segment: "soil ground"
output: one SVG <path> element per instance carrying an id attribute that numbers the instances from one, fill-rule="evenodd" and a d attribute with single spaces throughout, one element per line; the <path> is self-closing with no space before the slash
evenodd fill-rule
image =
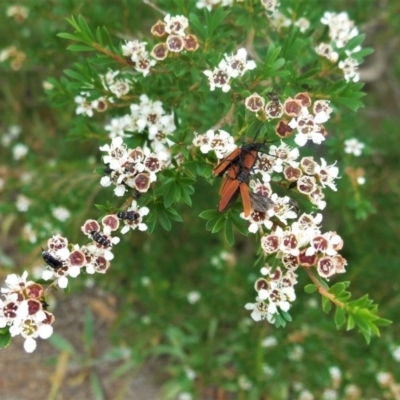
<path id="1" fill-rule="evenodd" d="M 97 358 L 112 346 L 108 338 L 108 328 L 113 315 L 112 309 L 106 296 L 94 290 L 61 297 L 55 310 L 56 320 L 54 324 L 55 332 L 62 332 L 63 337 L 73 345 L 79 356 L 71 356 L 68 352 L 57 349 L 47 340 L 37 340 L 38 346 L 34 353 L 28 355 L 23 348 L 23 339 L 19 337 L 14 338 L 8 348 L 0 351 L 0 400 L 96 400 L 100 399 L 109 400 L 161 400 L 160 385 L 154 382 L 155 370 L 155 365 L 148 364 L 139 371 L 134 373 L 132 371 L 122 377 L 116 378 L 112 375 L 124 361 L 102 363 L 97 361 L 91 366 L 84 365 L 78 357 L 85 359 L 85 355 L 83 336 L 84 309 L 83 305 L 89 305 L 94 317 L 93 330 L 94 334 L 93 345 L 91 352 L 93 358 Z M 90 379 L 93 375 L 97 376 L 104 397 L 96 397 L 91 389 Z"/>

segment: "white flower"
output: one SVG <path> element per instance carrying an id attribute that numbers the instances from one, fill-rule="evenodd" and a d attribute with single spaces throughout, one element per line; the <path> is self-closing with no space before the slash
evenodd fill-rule
<path id="1" fill-rule="evenodd" d="M 166 25 L 165 26 L 165 31 L 170 34 L 178 35 L 183 37 L 186 35 L 185 31 L 188 26 L 189 26 L 189 22 L 187 18 L 181 15 L 173 16 L 169 14 L 167 14 L 164 19 Z"/>
<path id="2" fill-rule="evenodd" d="M 26 212 L 29 208 L 31 204 L 31 201 L 25 196 L 21 194 L 20 193 L 17 197 L 16 202 L 15 204 L 18 211 L 22 212 Z"/>
<path id="3" fill-rule="evenodd" d="M 52 213 L 54 217 L 62 222 L 65 222 L 70 216 L 70 212 L 64 207 L 57 207 L 53 209 Z"/>
<path id="4" fill-rule="evenodd" d="M 252 311 L 251 316 L 253 320 L 257 322 L 265 319 L 269 322 L 272 323 L 274 322 L 274 318 L 273 314 L 267 312 L 267 307 L 265 303 L 259 298 L 261 297 L 256 297 L 256 303 L 247 303 L 245 306 L 246 309 Z"/>
<path id="5" fill-rule="evenodd" d="M 329 12 L 325 12 L 324 16 L 320 19 L 322 23 L 329 26 L 329 34 L 332 40 L 335 44 L 337 48 L 341 48 L 345 46 L 349 40 L 359 34 L 358 29 L 354 26 L 354 22 L 350 20 L 346 12 L 337 13 Z"/>
<path id="6" fill-rule="evenodd" d="M 352 138 L 350 139 L 345 140 L 344 145 L 345 143 L 345 149 L 344 151 L 348 154 L 352 154 L 357 157 L 361 155 L 363 150 L 365 146 L 366 145 L 360 142 L 355 138 Z"/>
<path id="7" fill-rule="evenodd" d="M 289 352 L 288 354 L 288 358 L 291 360 L 296 361 L 300 361 L 302 358 L 304 354 L 304 349 L 303 347 L 299 345 L 295 345 Z"/>
<path id="8" fill-rule="evenodd" d="M 268 336 L 261 342 L 261 346 L 265 348 L 273 347 L 277 345 L 278 343 L 278 341 L 275 336 Z"/>
<path id="9" fill-rule="evenodd" d="M 75 97 L 74 102 L 78 105 L 75 111 L 77 115 L 81 115 L 91 117 L 94 115 L 93 111 L 97 106 L 97 102 L 96 100 L 92 101 L 88 101 L 87 98 L 88 94 L 84 92 L 79 95 Z"/>
<path id="10" fill-rule="evenodd" d="M 191 304 L 195 304 L 197 302 L 201 299 L 201 294 L 197 291 L 192 291 L 187 294 L 188 303 L 189 302 Z"/>
<path id="11" fill-rule="evenodd" d="M 183 393 L 179 393 L 178 396 L 177 400 L 192 400 L 193 398 L 191 394 L 187 392 L 181 392 Z"/>
<path id="12" fill-rule="evenodd" d="M 349 57 L 344 60 L 339 62 L 338 67 L 343 70 L 345 80 L 348 82 L 350 81 L 357 82 L 359 81 L 360 77 L 358 70 L 358 68 L 359 62 L 356 60 L 350 57 Z"/>
<path id="13" fill-rule="evenodd" d="M 396 346 L 392 351 L 392 354 L 394 358 L 397 362 L 400 362 L 400 346 Z"/>
<path id="14" fill-rule="evenodd" d="M 28 148 L 26 145 L 19 143 L 14 146 L 12 150 L 14 160 L 18 160 L 17 161 L 24 157 L 28 152 Z"/>
<path id="15" fill-rule="evenodd" d="M 330 44 L 324 43 L 320 43 L 315 49 L 316 53 L 321 56 L 326 57 L 330 62 L 335 63 L 338 61 L 339 55 L 332 47 Z"/>
<path id="16" fill-rule="evenodd" d="M 309 29 L 310 25 L 310 21 L 307 19 L 303 17 L 301 17 L 296 21 L 294 25 L 299 27 L 300 32 L 304 33 L 305 32 Z"/>

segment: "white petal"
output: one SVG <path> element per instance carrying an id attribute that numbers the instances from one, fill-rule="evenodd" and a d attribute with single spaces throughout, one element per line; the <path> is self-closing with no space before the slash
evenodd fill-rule
<path id="1" fill-rule="evenodd" d="M 264 300 L 268 298 L 269 296 L 269 294 L 267 290 L 263 289 L 262 289 L 258 291 L 258 295 L 261 300 Z"/>
<path id="2" fill-rule="evenodd" d="M 306 135 L 299 133 L 295 136 L 295 143 L 300 146 L 304 146 L 307 142 L 308 139 Z"/>
<path id="3" fill-rule="evenodd" d="M 19 335 L 21 333 L 21 329 L 19 325 L 11 325 L 10 329 L 9 330 L 10 333 L 12 337 Z"/>
<path id="4" fill-rule="evenodd" d="M 68 272 L 69 276 L 73 277 L 73 278 L 77 277 L 80 273 L 80 267 L 75 266 L 71 266 L 70 268 L 69 266 Z"/>
<path id="5" fill-rule="evenodd" d="M 38 330 L 38 334 L 42 339 L 46 339 L 50 337 L 52 335 L 53 331 L 53 327 L 49 324 L 44 324 L 40 326 Z"/>
<path id="6" fill-rule="evenodd" d="M 4 328 L 7 324 L 7 318 L 1 317 L 0 318 L 0 328 Z"/>
<path id="7" fill-rule="evenodd" d="M 253 303 L 248 303 L 244 306 L 245 308 L 245 309 L 249 310 L 253 310 L 255 308 L 255 304 Z"/>
<path id="8" fill-rule="evenodd" d="M 276 303 L 270 303 L 268 306 L 268 313 L 273 314 L 275 314 L 277 310 L 277 308 L 275 304 Z"/>
<path id="9" fill-rule="evenodd" d="M 66 288 L 68 285 L 68 278 L 64 277 L 61 277 L 59 278 L 57 283 L 60 288 Z"/>
<path id="10" fill-rule="evenodd" d="M 249 227 L 248 226 L 248 231 L 251 233 L 255 233 L 253 234 L 257 233 L 258 229 L 258 224 L 256 223 L 251 223 Z"/>
<path id="11" fill-rule="evenodd" d="M 148 228 L 146 224 L 142 223 L 141 223 L 139 224 L 138 225 L 138 229 L 141 231 L 146 231 L 147 229 Z"/>
<path id="12" fill-rule="evenodd" d="M 279 303 L 279 305 L 282 311 L 287 312 L 290 308 L 290 303 L 286 301 L 283 301 Z"/>
<path id="13" fill-rule="evenodd" d="M 47 317 L 46 313 L 45 312 L 40 310 L 41 311 L 38 311 L 35 315 L 35 320 L 39 322 L 40 322 L 44 321 Z"/>
<path id="14" fill-rule="evenodd" d="M 94 274 L 96 272 L 93 265 L 91 264 L 87 265 L 86 266 L 86 272 L 89 274 Z"/>
<path id="15" fill-rule="evenodd" d="M 119 197 L 123 196 L 126 190 L 125 186 L 123 185 L 118 185 L 114 190 L 115 195 Z"/>
<path id="16" fill-rule="evenodd" d="M 31 353 L 35 350 L 37 345 L 35 340 L 34 339 L 29 337 L 29 338 L 26 339 L 24 343 L 24 348 L 27 353 Z"/>
<path id="17" fill-rule="evenodd" d="M 123 234 L 127 233 L 129 231 L 130 227 L 130 226 L 126 224 L 121 230 L 120 233 Z"/>
<path id="18" fill-rule="evenodd" d="M 142 216 L 144 216 L 148 214 L 150 210 L 148 209 L 150 208 L 145 207 L 141 207 L 139 211 L 139 214 Z"/>
<path id="19" fill-rule="evenodd" d="M 51 270 L 44 270 L 42 273 L 42 279 L 47 280 L 52 279 L 54 275 L 54 272 Z"/>
<path id="20" fill-rule="evenodd" d="M 259 322 L 257 321 L 261 321 L 262 317 L 261 313 L 256 309 L 255 308 L 251 314 L 251 318 L 252 317 L 254 321 Z"/>
<path id="21" fill-rule="evenodd" d="M 110 186 L 111 184 L 111 180 L 109 176 L 105 176 L 101 178 L 100 182 L 101 186 L 106 187 Z"/>
<path id="22" fill-rule="evenodd" d="M 112 243 L 114 244 L 118 244 L 120 242 L 120 238 L 118 237 L 113 237 L 111 240 Z"/>
<path id="23" fill-rule="evenodd" d="M 28 304 L 26 301 L 23 301 L 19 306 L 16 313 L 18 318 L 22 320 L 22 319 L 26 319 L 28 316 L 29 315 Z"/>

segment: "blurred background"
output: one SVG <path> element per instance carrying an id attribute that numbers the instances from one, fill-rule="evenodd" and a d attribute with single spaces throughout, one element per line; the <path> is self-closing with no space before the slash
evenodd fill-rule
<path id="1" fill-rule="evenodd" d="M 346 111 L 327 125 L 331 141 L 354 137 L 366 145 L 359 157 L 347 153 L 338 163 L 341 177 L 338 193 L 329 193 L 324 230 L 336 230 L 345 241 L 343 255 L 348 261 L 347 273 L 342 279 L 351 281 L 354 298 L 367 292 L 380 306 L 380 315 L 395 321 L 367 346 L 360 333 L 336 331 L 332 315 L 322 313 L 319 296 L 302 293 L 307 277 L 301 275 L 291 321 L 283 330 L 264 323 L 253 324 L 243 306 L 253 295 L 255 250 L 248 238 L 238 237 L 232 249 L 222 238 L 207 231 L 198 215 L 217 201 L 217 187 L 198 181 L 192 207 L 180 206 L 183 223 L 174 223 L 170 233 L 158 226 L 152 235 L 139 232 L 123 238 L 112 266 L 106 275 L 87 276 L 74 280 L 69 294 L 58 292 L 48 300 L 56 318 L 54 336 L 48 341 L 40 341 L 35 354 L 26 355 L 19 337 L 13 340 L 9 348 L 0 352 L 0 396 L 1 400 L 24 399 L 173 399 L 188 400 L 192 398 L 215 399 L 400 399 L 400 335 L 398 323 L 400 300 L 399 230 L 400 154 L 400 3 L 389 0 L 328 0 L 314 3 L 320 11 L 346 11 L 366 37 L 364 45 L 375 49 L 361 68 L 361 81 L 365 82 L 364 108 L 355 113 Z M 104 126 L 107 117 L 101 114 L 90 120 L 76 117 L 73 96 L 56 108 L 46 97 L 44 89 L 48 77 L 61 78 L 62 71 L 84 56 L 66 51 L 67 41 L 56 37 L 57 33 L 72 31 L 65 18 L 82 14 L 92 28 L 106 25 L 112 35 L 119 38 L 146 38 L 152 24 L 163 16 L 143 1 L 26 0 L 18 2 L 0 2 L 0 214 L 0 279 L 27 269 L 34 275 L 43 267 L 40 248 L 56 232 L 61 232 L 73 242 L 81 240 L 80 226 L 88 218 L 97 218 L 101 215 L 92 204 L 112 201 L 112 191 L 101 187 L 94 169 L 102 166 L 99 144 L 106 138 L 99 127 Z M 179 2 L 166 1 L 153 2 L 173 15 Z M 11 6 L 24 6 L 29 12 L 8 15 Z M 86 141 L 73 141 L 74 133 L 86 131 Z"/>

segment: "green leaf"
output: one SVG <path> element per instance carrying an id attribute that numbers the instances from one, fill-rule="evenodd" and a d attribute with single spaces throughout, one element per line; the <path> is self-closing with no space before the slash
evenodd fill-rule
<path id="1" fill-rule="evenodd" d="M 344 325 L 346 321 L 346 317 L 344 309 L 338 306 L 336 306 L 335 314 L 334 318 L 336 326 L 339 329 Z"/>
<path id="2" fill-rule="evenodd" d="M 346 288 L 347 286 L 342 282 L 338 282 L 329 289 L 329 293 L 331 293 L 335 295 L 336 296 L 340 295 Z"/>
<path id="3" fill-rule="evenodd" d="M 344 50 L 351 50 L 360 45 L 364 42 L 366 35 L 364 34 L 359 34 L 358 36 L 351 38 L 348 42 L 344 47 Z"/>
<path id="4" fill-rule="evenodd" d="M 206 220 L 217 217 L 221 214 L 215 209 L 209 209 L 211 210 L 206 210 L 200 213 L 199 216 L 199 217 L 203 219 L 208 219 Z"/>
<path id="5" fill-rule="evenodd" d="M 158 217 L 160 224 L 163 228 L 164 230 L 169 231 L 171 230 L 172 225 L 169 218 L 164 210 L 159 210 Z"/>
<path id="6" fill-rule="evenodd" d="M 55 333 L 53 333 L 48 340 L 49 340 L 51 344 L 59 350 L 68 352 L 71 354 L 75 354 L 76 352 L 73 346 L 68 340 L 61 336 Z"/>
<path id="7" fill-rule="evenodd" d="M 94 334 L 93 333 L 93 315 L 88 307 L 85 311 L 84 324 L 84 344 L 86 351 L 87 354 L 90 354 L 93 343 Z"/>
<path id="8" fill-rule="evenodd" d="M 355 321 L 352 315 L 350 314 L 348 315 L 347 324 L 347 328 L 346 328 L 348 331 L 353 329 L 355 326 Z"/>
<path id="9" fill-rule="evenodd" d="M 386 319 L 382 318 L 378 318 L 375 322 L 376 325 L 379 326 L 387 326 L 393 323 L 393 321 Z"/>
<path id="10" fill-rule="evenodd" d="M 365 57 L 373 53 L 374 51 L 374 49 L 370 48 L 365 48 L 351 54 L 351 58 L 358 59 L 356 60 L 361 60 Z"/>
<path id="11" fill-rule="evenodd" d="M 164 211 L 168 214 L 168 216 L 169 218 L 175 221 L 179 222 L 183 222 L 183 220 L 181 216 L 180 216 L 176 210 L 171 207 Z"/>
<path id="12" fill-rule="evenodd" d="M 331 311 L 332 304 L 329 299 L 325 298 L 327 297 L 322 297 L 322 308 L 325 313 L 329 313 L 330 309 Z"/>
<path id="13" fill-rule="evenodd" d="M 98 377 L 93 371 L 90 375 L 90 385 L 94 400 L 104 400 L 105 398 L 103 393 L 102 386 Z"/>
<path id="14" fill-rule="evenodd" d="M 218 218 L 213 227 L 211 231 L 212 233 L 216 233 L 223 229 L 225 220 L 225 218 L 224 216 L 220 216 L 222 217 Z"/>
<path id="15" fill-rule="evenodd" d="M 232 220 L 230 219 L 226 219 L 225 224 L 225 238 L 230 246 L 233 246 L 234 244 L 234 237 Z"/>
<path id="16" fill-rule="evenodd" d="M 230 12 L 228 11 L 224 11 L 223 7 L 218 7 L 214 12 L 210 14 L 211 16 L 208 23 L 208 36 L 212 36 L 214 32 L 216 29 L 221 30 L 221 24 L 222 22 Z"/>
<path id="17" fill-rule="evenodd" d="M 317 290 L 317 286 L 313 284 L 309 284 L 304 287 L 304 291 L 309 294 L 315 293 Z"/>
<path id="18" fill-rule="evenodd" d="M 196 14 L 190 12 L 189 16 L 190 26 L 197 35 L 200 38 L 204 40 L 208 37 L 207 31 L 207 27 L 205 26 L 203 22 L 201 22 L 199 18 Z"/>
<path id="19" fill-rule="evenodd" d="M 74 45 L 69 45 L 67 48 L 67 50 L 72 51 L 82 52 L 89 51 L 94 51 L 94 49 L 93 48 L 89 46 L 73 44 Z"/>
<path id="20" fill-rule="evenodd" d="M 68 33 L 60 33 L 56 35 L 61 38 L 73 40 L 80 41 L 80 37 L 76 35 Z"/>
<path id="21" fill-rule="evenodd" d="M 2 328 L 0 335 L 0 349 L 8 347 L 11 341 L 11 334 L 9 333 L 9 329 L 7 326 L 6 328 Z"/>

